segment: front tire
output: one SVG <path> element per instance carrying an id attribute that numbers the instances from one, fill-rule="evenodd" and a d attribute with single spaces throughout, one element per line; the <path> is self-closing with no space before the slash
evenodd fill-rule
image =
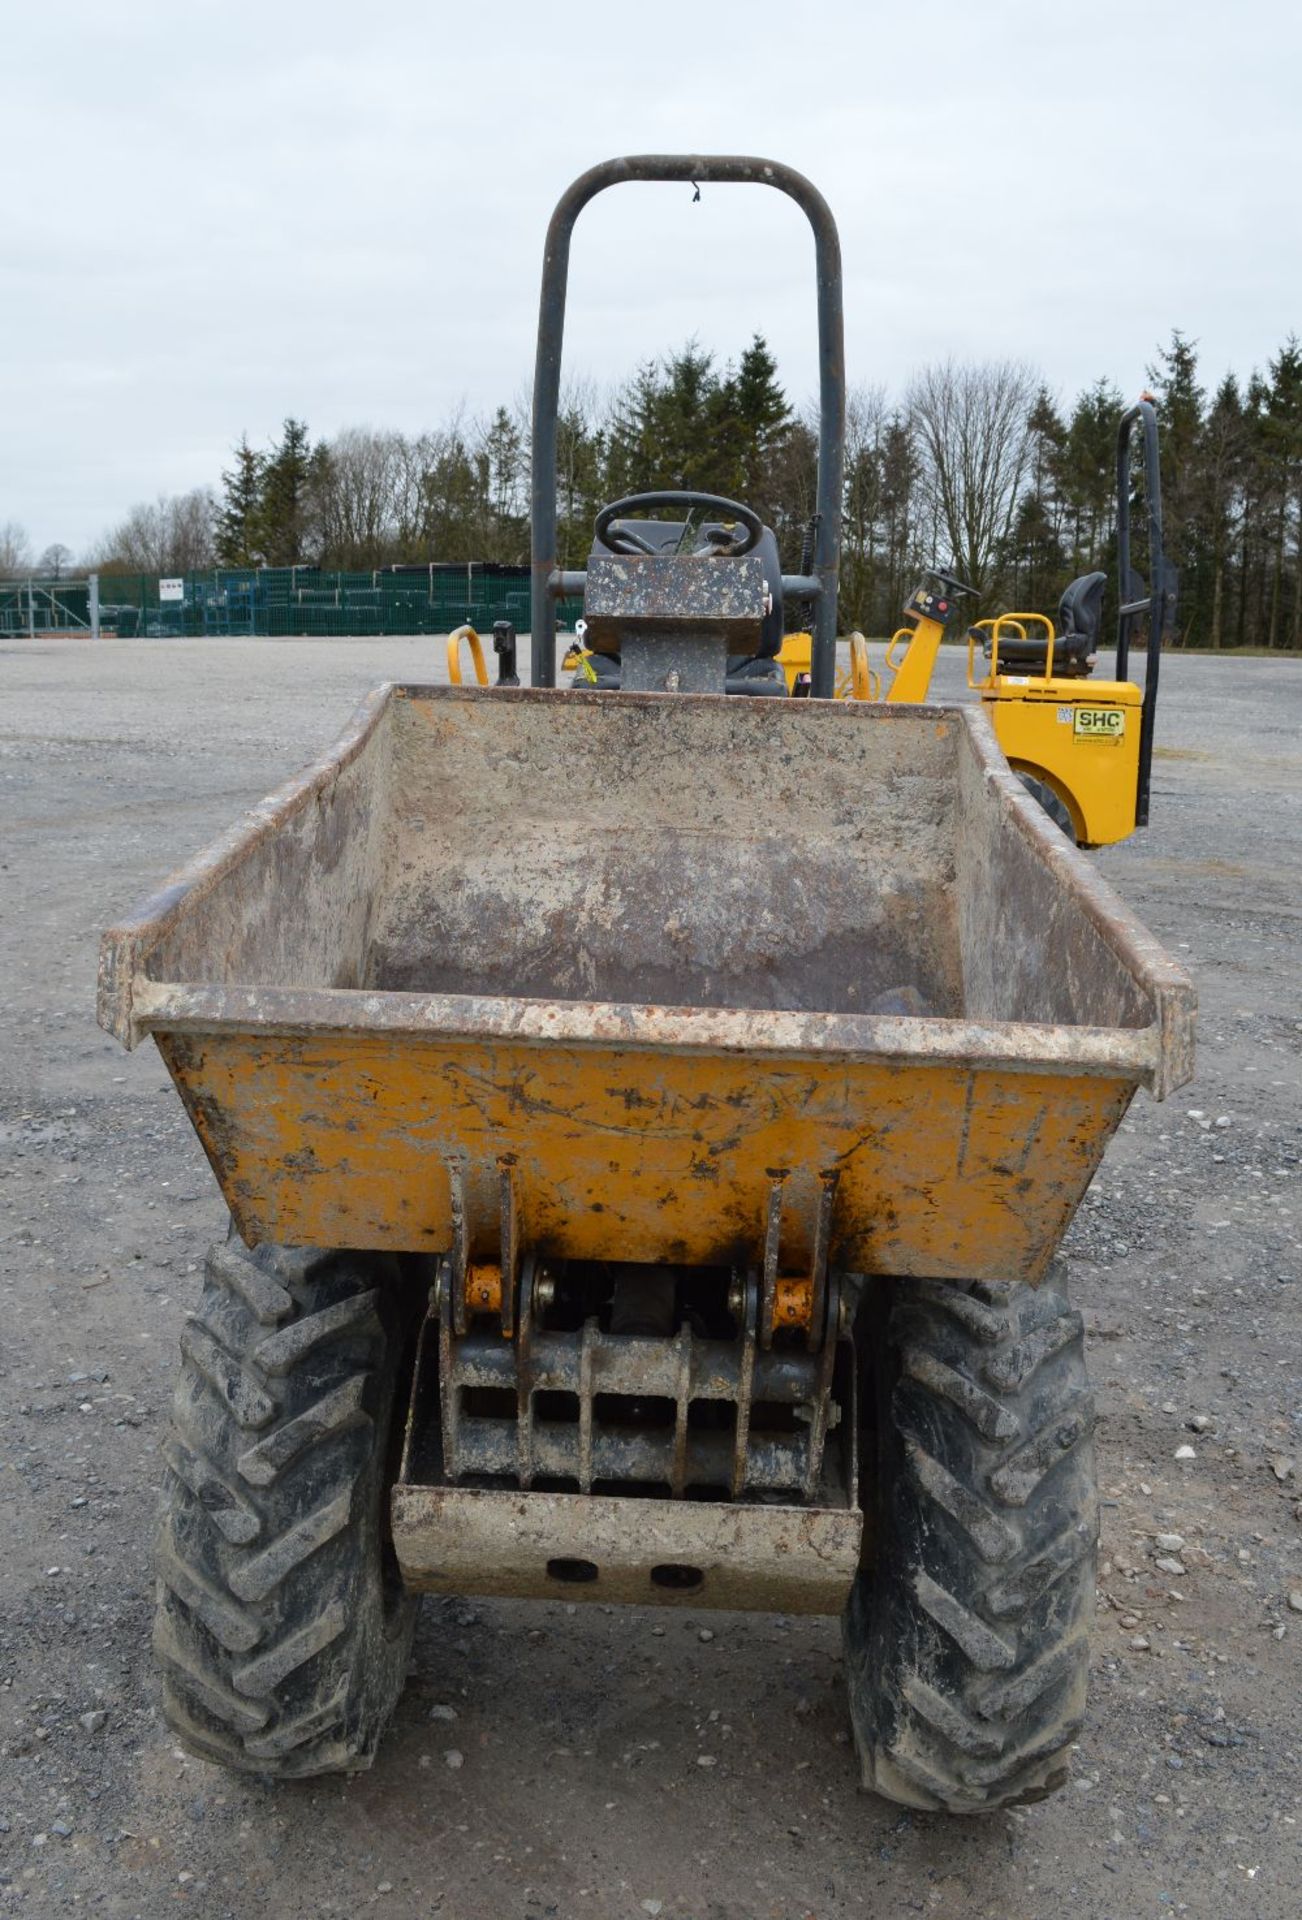
<path id="1" fill-rule="evenodd" d="M 189 1750 L 235 1770 L 291 1778 L 367 1768 L 402 1689 L 415 1621 L 415 1600 L 402 1592 L 385 1531 L 392 1431 L 399 1416 L 405 1351 L 403 1293 L 398 1262 L 378 1256 L 247 1249 L 234 1237 L 210 1250 L 199 1308 L 184 1330 L 156 1558 L 158 1597 L 154 1646 L 162 1670 L 164 1715 Z"/>
<path id="2" fill-rule="evenodd" d="M 1074 823 L 1070 811 L 1057 792 L 1044 781 L 1024 770 L 1014 769 L 1016 776 L 1027 792 L 1073 845 L 1078 844 Z"/>
<path id="3" fill-rule="evenodd" d="M 1063 1784 L 1084 1713 L 1098 1533 L 1092 1401 L 1084 1364 L 1082 1327 L 1055 1272 L 1042 1286 L 902 1282 L 895 1292 L 878 1373 L 878 1496 L 873 1565 L 859 1572 L 844 1621 L 851 1712 L 865 1786 L 905 1806 L 976 1813 L 1043 1797 Z"/>

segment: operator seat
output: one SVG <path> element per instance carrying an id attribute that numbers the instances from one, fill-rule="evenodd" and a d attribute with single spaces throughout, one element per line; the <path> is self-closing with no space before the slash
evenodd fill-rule
<path id="1" fill-rule="evenodd" d="M 1089 676 L 1098 647 L 1102 607 L 1108 576 L 1103 572 L 1093 572 L 1072 581 L 1061 597 L 1058 614 L 1059 633 L 1054 642 L 1053 665 L 1054 675 L 1068 678 Z M 1025 637 L 1001 636 L 999 643 L 999 665 L 1021 673 L 1044 674 L 1047 657 L 1047 637 L 1042 632 Z M 986 658 L 991 654 L 991 638 L 985 633 L 983 643 Z"/>
<path id="2" fill-rule="evenodd" d="M 762 621 L 759 646 L 755 654 L 728 656 L 725 691 L 730 694 L 786 697 L 786 678 L 776 658 L 783 641 L 783 604 L 781 564 L 774 532 L 765 526 L 753 551 L 761 558 L 771 597 L 770 609 Z M 611 522 L 611 532 L 628 526 L 660 552 L 671 555 L 677 552 L 689 523 L 638 518 Z M 618 654 L 594 651 L 587 663 L 595 676 L 595 682 L 580 672 L 571 684 L 618 690 L 621 684 L 621 663 Z M 711 532 L 726 534 L 727 529 L 707 520 L 698 530 L 698 550 L 706 550 Z M 594 540 L 590 558 L 609 557 L 614 550 L 602 540 Z"/>

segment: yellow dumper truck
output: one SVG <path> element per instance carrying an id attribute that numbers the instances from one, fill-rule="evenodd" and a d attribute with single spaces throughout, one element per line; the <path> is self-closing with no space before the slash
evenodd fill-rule
<path id="1" fill-rule="evenodd" d="M 598 166 L 563 196 L 548 232 L 534 405 L 532 685 L 378 688 L 332 747 L 103 939 L 100 1018 L 128 1047 L 153 1037 L 203 1144 L 232 1215 L 184 1334 L 159 1545 L 156 1643 L 168 1720 L 187 1747 L 232 1767 L 285 1777 L 367 1766 L 400 1694 L 420 1591 L 841 1614 L 851 1711 L 864 1783 L 907 1805 L 975 1812 L 1046 1792 L 1062 1780 L 1084 1706 L 1097 1525 L 1090 1390 L 1056 1248 L 1137 1086 L 1161 1099 L 1192 1072 L 1191 983 L 1023 791 L 978 708 L 833 701 L 844 391 L 837 230 L 817 190 L 783 165 L 742 158 L 648 156 Z M 815 229 L 822 378 L 819 533 L 810 573 L 782 578 L 771 537 L 744 503 L 633 498 L 604 512 L 579 580 L 556 566 L 554 442 L 570 229 L 588 198 L 620 182 L 761 183 L 794 197 Z M 557 688 L 555 599 L 579 590 L 604 683 Z M 813 698 L 791 701 L 777 663 L 783 594 L 814 599 Z"/>

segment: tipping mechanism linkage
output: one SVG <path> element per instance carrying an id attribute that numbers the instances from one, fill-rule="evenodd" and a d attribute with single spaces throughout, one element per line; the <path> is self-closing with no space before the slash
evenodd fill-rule
<path id="1" fill-rule="evenodd" d="M 731 1275 L 646 1267 L 615 1283 L 615 1298 L 595 1307 L 568 1264 L 520 1250 L 512 1160 L 498 1162 L 499 1262 L 469 1258 L 465 1175 L 450 1168 L 454 1245 L 440 1261 L 418 1354 L 402 1478 L 435 1476 L 442 1484 L 560 1491 L 658 1493 L 663 1497 L 844 1503 L 854 1492 L 825 1456 L 827 1434 L 844 1413 L 833 1392 L 838 1352 L 850 1355 L 838 1276 L 828 1270 L 836 1175 L 820 1180 L 808 1259 L 792 1272 L 781 1261 L 786 1170 L 770 1171 L 761 1268 L 734 1267 Z M 413 1461 L 417 1398 L 437 1386 L 439 1459 Z M 642 1303 L 636 1331 L 621 1329 L 620 1299 Z M 437 1336 L 437 1380 L 425 1380 L 427 1335 Z"/>

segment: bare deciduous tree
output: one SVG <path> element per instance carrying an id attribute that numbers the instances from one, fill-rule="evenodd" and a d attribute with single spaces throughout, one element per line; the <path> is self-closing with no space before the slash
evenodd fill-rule
<path id="1" fill-rule="evenodd" d="M 214 564 L 213 538 L 214 502 L 211 490 L 203 486 L 183 495 L 160 496 L 156 503 L 143 503 L 133 507 L 121 524 L 107 535 L 90 557 L 89 564 L 104 572 L 138 572 L 165 575 L 201 570 Z"/>
<path id="2" fill-rule="evenodd" d="M 394 543 L 397 557 L 407 561 L 429 560 L 435 557 L 429 546 L 425 477 L 436 458 L 438 435 L 427 431 L 410 437 L 397 436 L 393 508 Z"/>
<path id="3" fill-rule="evenodd" d="M 843 623 L 859 626 L 870 622 L 876 582 L 878 555 L 877 546 L 882 517 L 882 445 L 888 418 L 885 390 L 880 387 L 855 386 L 846 395 L 846 431 L 841 569 L 841 592 L 844 603 Z"/>
<path id="4" fill-rule="evenodd" d="M 26 573 L 30 566 L 31 551 L 29 539 L 25 530 L 16 520 L 0 524 L 0 578 L 10 578 Z"/>
<path id="5" fill-rule="evenodd" d="M 346 429 L 316 450 L 309 487 L 312 548 L 326 565 L 344 570 L 366 570 L 392 556 L 397 544 L 396 530 L 407 449 L 402 434 L 361 427 Z"/>
<path id="6" fill-rule="evenodd" d="M 984 597 L 996 592 L 1029 467 L 1032 447 L 1028 420 L 1037 395 L 1038 378 L 1027 364 L 1011 361 L 965 365 L 949 361 L 923 369 L 910 386 L 906 404 L 920 456 L 924 497 L 935 524 L 935 533 L 947 543 L 955 570 Z"/>

